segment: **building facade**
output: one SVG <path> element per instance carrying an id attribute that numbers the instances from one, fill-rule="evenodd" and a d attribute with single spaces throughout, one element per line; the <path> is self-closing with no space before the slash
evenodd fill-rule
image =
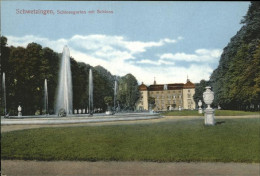
<path id="1" fill-rule="evenodd" d="M 136 104 L 136 109 L 139 110 L 149 110 L 149 97 L 153 97 L 155 101 L 155 105 L 153 108 L 154 111 L 159 111 L 176 110 L 180 108 L 183 109 L 191 109 L 189 110 L 195 109 L 195 103 L 193 99 L 193 95 L 195 94 L 195 86 L 188 78 L 186 83 L 162 84 L 156 84 L 155 80 L 153 85 L 147 86 L 146 85 L 142 83 L 139 87 L 140 95 L 140 97 Z"/>

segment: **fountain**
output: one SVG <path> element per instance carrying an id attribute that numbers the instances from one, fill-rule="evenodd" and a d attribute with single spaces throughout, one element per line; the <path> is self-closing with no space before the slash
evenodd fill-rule
<path id="1" fill-rule="evenodd" d="M 47 83 L 47 79 L 45 79 L 44 84 L 44 110 L 47 117 L 48 114 L 48 94 Z"/>
<path id="2" fill-rule="evenodd" d="M 89 72 L 89 114 L 92 115 L 93 115 L 93 80 L 92 73 L 92 69 L 90 69 Z"/>
<path id="3" fill-rule="evenodd" d="M 70 52 L 68 47 L 66 46 L 64 46 L 60 69 L 59 78 L 58 92 L 56 93 L 58 94 L 56 104 L 56 114 L 58 114 L 60 110 L 64 110 L 67 115 L 72 114 L 72 108 L 73 110 L 72 101 L 72 79 L 71 75 L 70 58 Z"/>
<path id="4" fill-rule="evenodd" d="M 117 89 L 117 81 L 115 79 L 114 92 L 114 111 L 116 111 L 116 103 Z"/>
<path id="5" fill-rule="evenodd" d="M 6 93 L 5 78 L 5 73 L 3 72 L 2 80 L 2 84 L 3 96 L 4 112 L 4 116 L 5 118 L 7 114 L 6 101 Z"/>

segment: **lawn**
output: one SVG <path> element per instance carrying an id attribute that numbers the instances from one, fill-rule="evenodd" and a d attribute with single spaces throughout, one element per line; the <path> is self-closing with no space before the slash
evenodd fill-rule
<path id="1" fill-rule="evenodd" d="M 96 161 L 100 160 L 107 161 L 145 161 L 168 162 L 177 162 L 182 161 L 186 162 L 197 161 L 208 161 L 213 162 L 217 161 L 226 162 L 247 162 L 249 163 L 260 162 L 260 140 L 259 136 L 260 120 L 255 117 L 250 119 L 227 119 L 219 121 L 219 125 L 213 126 L 204 126 L 202 119 L 187 120 L 183 121 L 153 123 L 151 124 L 127 125 L 101 126 L 72 127 L 44 128 L 7 132 L 1 134 L 1 159 L 45 160 L 65 160 Z"/>
<path id="2" fill-rule="evenodd" d="M 215 110 L 215 115 L 218 116 L 233 116 L 250 115 L 260 115 L 260 112 L 256 112 L 242 111 L 225 110 Z M 183 110 L 181 111 L 171 111 L 163 113 L 162 115 L 169 116 L 203 116 L 203 114 L 199 114 L 197 110 Z"/>

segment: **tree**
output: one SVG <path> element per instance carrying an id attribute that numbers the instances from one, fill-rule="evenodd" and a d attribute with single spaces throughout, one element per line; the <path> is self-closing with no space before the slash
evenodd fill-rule
<path id="1" fill-rule="evenodd" d="M 205 88 L 205 87 L 210 85 L 209 82 L 210 81 L 201 80 L 200 83 L 195 84 L 195 95 L 194 93 L 193 98 L 196 104 L 196 108 L 198 105 L 199 100 L 201 100 L 203 104 L 201 105 L 204 107 L 206 107 L 204 102 L 203 99 L 203 94 L 206 89 Z"/>
<path id="2" fill-rule="evenodd" d="M 153 97 L 149 97 L 148 100 L 149 107 L 151 107 L 153 109 L 155 106 L 155 98 Z"/>
<path id="3" fill-rule="evenodd" d="M 118 87 L 119 91 L 118 89 L 117 99 L 119 100 L 121 108 L 122 107 L 126 110 L 134 110 L 136 101 L 138 100 L 139 96 L 138 84 L 136 78 L 131 74 L 127 74 L 119 79 Z"/>
<path id="4" fill-rule="evenodd" d="M 104 99 L 104 101 L 107 106 L 107 110 L 110 111 L 111 111 L 111 107 L 113 102 L 113 100 L 111 96 L 105 96 Z"/>
<path id="5" fill-rule="evenodd" d="M 220 59 L 218 68 L 214 71 L 210 78 L 210 83 L 212 84 L 213 90 L 215 93 L 215 98 L 214 102 L 220 104 L 222 108 L 229 109 L 237 109 L 246 110 L 250 107 L 255 109 L 260 106 L 259 99 L 259 79 L 260 66 L 259 62 L 260 58 L 259 54 L 260 34 L 260 2 L 252 2 L 250 6 L 246 15 L 242 21 L 244 25 L 230 41 L 228 45 L 224 49 Z"/>

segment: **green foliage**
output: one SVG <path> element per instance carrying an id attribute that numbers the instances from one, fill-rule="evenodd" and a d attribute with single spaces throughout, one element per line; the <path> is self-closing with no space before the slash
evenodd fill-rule
<path id="1" fill-rule="evenodd" d="M 108 96 L 104 97 L 104 102 L 106 103 L 108 110 L 111 110 L 111 107 L 113 102 L 113 98 L 111 96 Z"/>
<path id="2" fill-rule="evenodd" d="M 124 110 L 134 110 L 136 101 L 138 100 L 139 96 L 138 84 L 136 78 L 131 74 L 127 74 L 119 79 L 118 84 L 118 91 L 117 98 L 120 102 L 120 106 L 123 107 Z"/>
<path id="3" fill-rule="evenodd" d="M 202 103 L 202 107 L 206 107 L 206 106 L 203 100 L 203 92 L 206 90 L 205 87 L 210 85 L 209 81 L 201 80 L 200 83 L 195 84 L 195 95 L 194 93 L 193 98 L 196 104 L 196 108 L 198 105 L 199 100 L 201 100 L 203 104 Z"/>
<path id="4" fill-rule="evenodd" d="M 231 40 L 229 44 L 225 47 L 221 56 L 218 68 L 215 70 L 211 76 L 210 81 L 213 87 L 213 91 L 215 92 L 215 99 L 214 101 L 215 105 L 220 104 L 222 108 L 229 109 L 235 109 L 242 110 L 255 109 L 259 108 L 260 90 L 260 56 L 259 52 L 260 48 L 260 2 L 251 2 L 251 4 L 247 13 L 247 14 L 242 21 L 244 25 L 238 32 Z"/>
<path id="5" fill-rule="evenodd" d="M 155 98 L 153 97 L 149 97 L 148 99 L 148 103 L 152 105 L 156 104 L 155 103 Z"/>
<path id="6" fill-rule="evenodd" d="M 51 62 L 53 63 L 56 59 L 58 59 L 57 55 L 54 55 L 52 50 L 46 48 L 44 49 L 39 45 L 35 43 L 30 43 L 26 48 L 20 47 L 15 48 L 13 47 L 10 48 L 10 55 L 8 59 L 8 63 L 3 67 L 13 68 L 9 70 L 8 68 L 6 75 L 7 78 L 6 83 L 7 90 L 9 91 L 7 95 L 8 99 L 7 98 L 9 112 L 11 108 L 15 112 L 19 104 L 23 107 L 23 114 L 34 114 L 38 110 L 42 111 L 43 107 L 43 98 L 42 100 L 43 93 L 44 79 L 47 78 L 51 83 L 56 83 L 56 76 L 52 77 L 51 75 L 55 75 L 55 67 L 49 64 L 49 60 L 55 60 Z M 49 95 L 54 95 L 54 91 L 50 88 Z M 50 104 L 52 100 L 50 96 Z"/>
<path id="7" fill-rule="evenodd" d="M 202 119 L 170 121 L 159 123 L 127 125 L 105 126 L 74 127 L 52 128 L 43 128 L 1 133 L 1 159 L 39 160 L 56 160 L 105 161 L 144 161 L 167 162 L 195 162 L 199 161 L 208 162 L 246 162 L 251 163 L 260 162 L 259 137 L 259 129 L 260 121 L 256 118 L 250 119 L 222 119 L 220 125 L 213 126 L 204 126 Z"/>
<path id="8" fill-rule="evenodd" d="M 94 95 L 94 107 L 99 108 L 100 108 L 104 111 L 106 110 L 107 106 L 105 102 L 104 101 L 104 97 L 113 95 L 113 90 L 114 76 L 112 76 L 110 72 L 107 71 L 107 70 L 100 66 L 96 66 L 98 67 L 94 67 L 93 73 Z"/>

